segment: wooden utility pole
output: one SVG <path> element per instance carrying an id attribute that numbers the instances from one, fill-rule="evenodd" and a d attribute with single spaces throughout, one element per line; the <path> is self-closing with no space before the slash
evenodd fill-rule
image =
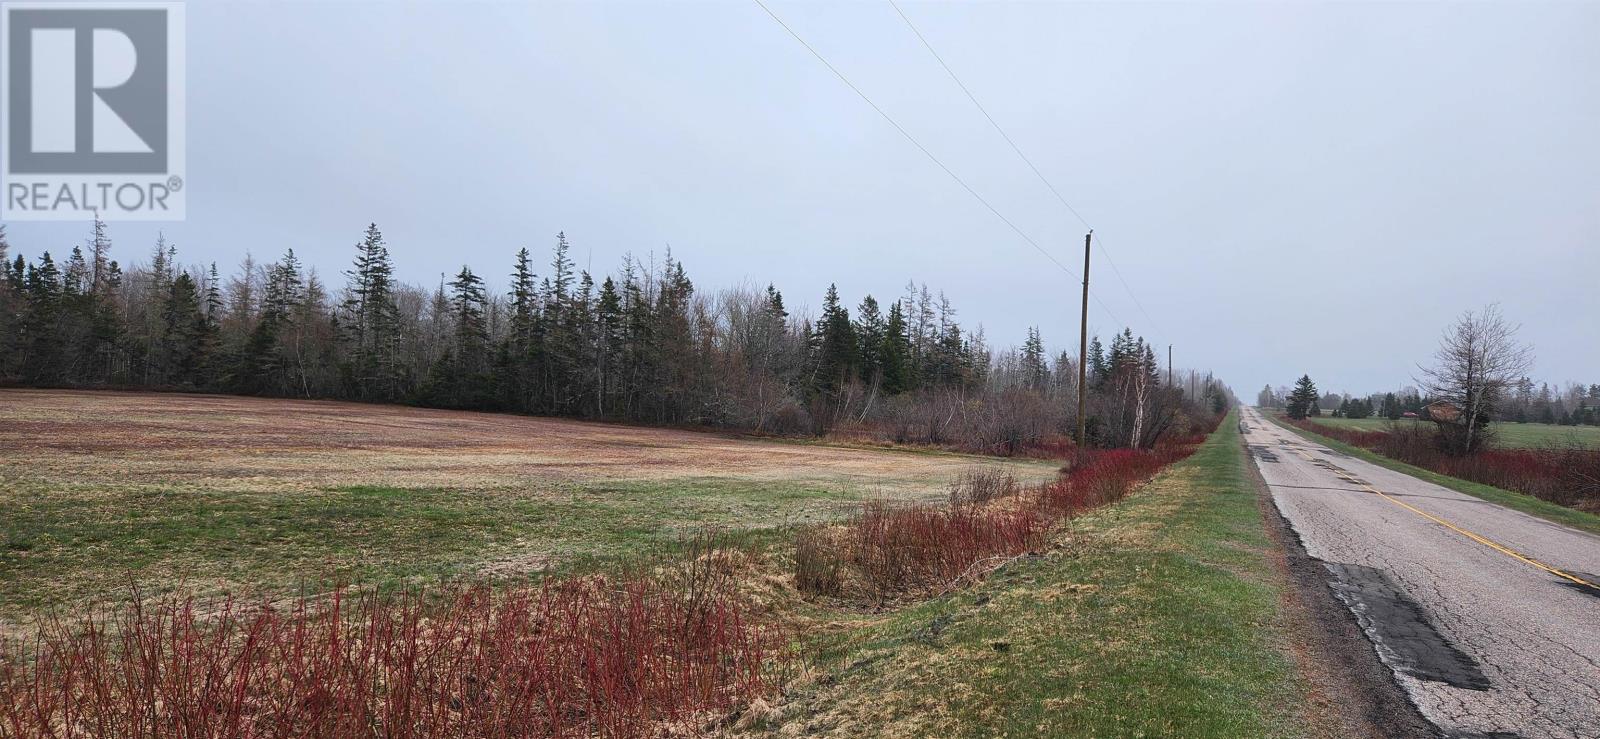
<path id="1" fill-rule="evenodd" d="M 1171 388 L 1173 381 L 1172 352 L 1172 345 L 1169 343 L 1168 350 L 1168 367 L 1167 386 Z"/>
<path id="2" fill-rule="evenodd" d="M 1083 275 L 1080 332 L 1080 360 L 1077 395 L 1077 405 L 1078 427 L 1077 442 L 1080 449 L 1086 445 L 1086 427 L 1085 404 L 1087 357 L 1087 310 L 1089 298 L 1089 282 L 1090 254 L 1092 230 L 1085 235 L 1084 269 Z"/>

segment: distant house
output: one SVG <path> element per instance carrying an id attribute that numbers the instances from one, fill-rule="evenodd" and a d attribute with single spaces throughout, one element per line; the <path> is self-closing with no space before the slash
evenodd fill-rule
<path id="1" fill-rule="evenodd" d="M 1437 401 L 1424 406 L 1424 417 L 1428 420 L 1441 423 L 1456 423 L 1461 419 L 1462 411 L 1458 406 L 1448 401 Z"/>

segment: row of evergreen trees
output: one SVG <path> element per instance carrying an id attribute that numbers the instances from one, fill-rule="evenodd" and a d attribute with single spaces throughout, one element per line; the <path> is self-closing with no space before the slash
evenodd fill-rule
<path id="1" fill-rule="evenodd" d="M 627 257 L 619 274 L 597 278 L 574 266 L 566 236 L 559 234 L 543 276 L 525 247 L 511 259 L 508 294 L 491 295 L 481 276 L 466 265 L 431 291 L 398 282 L 383 234 L 371 224 L 359 243 L 337 295 L 290 250 L 270 265 L 250 260 L 225 282 L 215 267 L 180 268 L 176 247 L 159 240 L 145 265 L 123 270 L 113 258 L 105 224 L 96 221 L 90 239 L 59 263 L 46 251 L 29 264 L 20 254 L 12 261 L 0 227 L 0 379 L 37 386 L 120 386 L 373 401 L 663 423 L 726 425 L 780 433 L 825 431 L 840 424 L 864 425 L 933 416 L 921 406 L 996 406 L 1000 394 L 1022 393 L 1047 417 L 1023 436 L 1042 437 L 1069 427 L 1065 400 L 1076 388 L 1070 357 L 1047 358 L 1042 340 L 1032 328 L 1021 351 L 991 352 L 980 330 L 964 330 L 948 300 L 915 285 L 885 307 L 869 294 L 852 313 L 830 285 L 819 317 L 791 316 L 775 287 L 700 293 L 671 254 L 659 265 Z M 1161 397 L 1152 348 L 1126 330 L 1105 351 L 1097 338 L 1089 360 L 1097 399 L 1094 422 L 1106 443 L 1147 445 L 1177 418 L 1181 396 Z M 910 434 L 939 441 L 971 433 L 981 423 L 969 420 L 966 431 Z M 1207 398 L 1223 398 L 1225 388 L 1207 385 Z"/>
<path id="2" fill-rule="evenodd" d="M 1332 413 L 1332 417 L 1341 418 L 1362 419 L 1371 417 L 1374 412 L 1373 405 L 1369 399 L 1355 398 L 1343 398 L 1339 404 Z"/>

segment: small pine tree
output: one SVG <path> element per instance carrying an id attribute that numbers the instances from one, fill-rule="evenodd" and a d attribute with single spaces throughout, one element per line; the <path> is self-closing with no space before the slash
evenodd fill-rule
<path id="1" fill-rule="evenodd" d="M 902 304 L 897 301 L 890 306 L 879 353 L 882 378 L 882 388 L 885 394 L 894 395 L 911 389 L 911 349 Z"/>
<path id="2" fill-rule="evenodd" d="M 353 382 L 353 392 L 358 397 L 392 400 L 399 398 L 401 393 L 400 344 L 400 323 L 394 293 L 393 267 L 381 232 L 374 223 L 369 225 L 361 242 L 356 245 L 357 255 L 352 269 L 346 272 L 349 281 L 348 296 L 345 304 L 347 340 L 351 347 L 348 372 Z"/>
<path id="3" fill-rule="evenodd" d="M 836 286 L 831 284 L 824 299 L 815 363 L 816 371 L 814 384 L 817 389 L 831 391 L 836 389 L 853 377 L 858 365 L 859 355 L 856 337 L 848 310 L 842 306 Z"/>
<path id="4" fill-rule="evenodd" d="M 864 381 L 871 383 L 880 381 L 882 366 L 881 350 L 885 330 L 885 322 L 878 303 L 871 295 L 867 295 L 858 306 L 858 314 L 853 326 L 859 350 L 859 374 Z"/>
<path id="5" fill-rule="evenodd" d="M 1043 390 L 1049 376 L 1049 372 L 1041 337 L 1037 327 L 1029 327 L 1023 349 L 1021 360 L 1021 367 L 1022 381 L 1026 387 L 1036 390 Z"/>
<path id="6" fill-rule="evenodd" d="M 1296 420 L 1305 418 L 1309 415 L 1319 415 L 1321 410 L 1317 408 L 1318 394 L 1315 384 L 1308 375 L 1303 375 L 1296 383 L 1294 388 L 1287 398 L 1286 410 L 1289 417 Z"/>
<path id="7" fill-rule="evenodd" d="M 1098 387 L 1103 383 L 1109 374 L 1109 367 L 1104 348 L 1099 338 L 1095 335 L 1090 342 L 1087 364 L 1088 364 L 1089 383 L 1091 387 Z"/>

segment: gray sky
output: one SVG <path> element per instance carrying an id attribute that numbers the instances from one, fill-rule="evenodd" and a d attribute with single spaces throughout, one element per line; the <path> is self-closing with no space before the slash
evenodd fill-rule
<path id="1" fill-rule="evenodd" d="M 1600 382 L 1600 33 L 1600 4 L 1011 3 L 903 4 L 910 17 L 1013 138 L 1097 230 L 1152 323 L 1101 260 L 1094 270 L 1101 306 L 1091 306 L 1090 325 L 1104 336 L 1126 324 L 1159 344 L 1175 343 L 1179 366 L 1213 367 L 1245 397 L 1309 371 L 1325 390 L 1375 391 L 1404 384 L 1454 314 L 1496 300 L 1536 347 L 1540 379 Z M 752 3 L 250 4 L 193 1 L 188 8 L 188 221 L 162 224 L 112 224 L 118 258 L 142 261 L 161 228 L 188 262 L 217 261 L 225 273 L 248 251 L 269 260 L 291 246 L 335 285 L 368 221 L 383 228 L 403 279 L 430 284 L 465 261 L 502 288 L 513 251 L 526 244 L 542 257 L 562 228 L 597 273 L 614 269 L 623 253 L 675 252 L 702 289 L 773 280 L 794 305 L 816 305 L 831 280 L 848 299 L 897 296 L 910 278 L 947 292 L 967 326 L 982 323 L 995 345 L 1019 343 L 1033 322 L 1053 347 L 1076 346 L 1077 285 L 935 167 Z M 947 77 L 886 2 L 774 3 L 773 10 L 1014 223 L 1076 271 L 1083 232 Z M 64 252 L 87 235 L 87 224 L 10 223 L 11 244 L 23 253 Z"/>

